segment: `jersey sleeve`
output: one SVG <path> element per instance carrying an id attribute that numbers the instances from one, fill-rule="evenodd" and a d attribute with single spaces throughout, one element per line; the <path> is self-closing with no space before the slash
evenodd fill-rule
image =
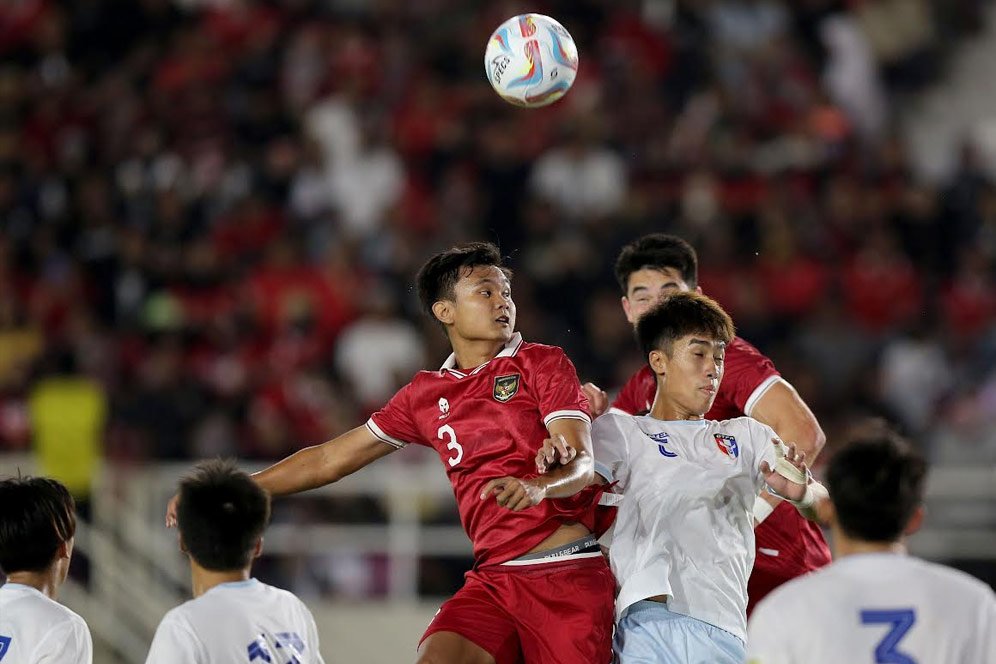
<path id="1" fill-rule="evenodd" d="M 620 390 L 616 398 L 610 407 L 617 412 L 629 415 L 638 415 L 644 413 L 647 409 L 648 396 L 652 398 L 654 390 L 654 381 L 648 376 L 649 370 L 646 367 L 632 376 Z"/>
<path id="2" fill-rule="evenodd" d="M 92 641 L 89 629 L 83 619 L 79 619 L 60 623 L 48 632 L 35 651 L 35 657 L 32 661 L 38 664 L 60 664 L 66 662 L 71 662 L 83 664 L 92 664 Z"/>
<path id="3" fill-rule="evenodd" d="M 750 464 L 749 471 L 759 492 L 765 484 L 764 476 L 761 470 L 761 464 L 766 461 L 770 467 L 774 468 L 776 462 L 775 449 L 773 441 L 778 436 L 771 427 L 755 420 L 744 418 L 748 423 L 749 428 L 751 456 L 748 460 Z"/>
<path id="4" fill-rule="evenodd" d="M 628 481 L 629 472 L 629 453 L 628 442 L 619 423 L 620 419 L 628 416 L 608 415 L 596 419 L 592 427 L 592 437 L 595 471 L 609 482 L 616 482 L 618 492 L 624 492 Z"/>
<path id="5" fill-rule="evenodd" d="M 412 416 L 412 407 L 411 402 L 412 384 L 410 383 L 395 394 L 384 407 L 373 414 L 365 424 L 369 431 L 381 441 L 400 449 L 410 443 L 425 444 Z"/>
<path id="6" fill-rule="evenodd" d="M 589 402 L 583 392 L 574 366 L 561 349 L 550 347 L 531 367 L 531 378 L 535 388 L 541 414 L 546 427 L 555 419 L 566 418 L 580 419 L 587 422 L 591 422 Z"/>
<path id="7" fill-rule="evenodd" d="M 734 404 L 739 411 L 749 416 L 757 402 L 768 388 L 781 377 L 772 361 L 753 346 L 738 337 L 726 352 L 724 374 L 720 389 L 723 397 Z"/>
<path id="8" fill-rule="evenodd" d="M 189 664 L 207 664 L 207 658 L 203 655 L 198 639 L 188 625 L 171 613 L 167 613 L 156 630 L 145 664 L 174 664 L 179 661 Z"/>
<path id="9" fill-rule="evenodd" d="M 785 629 L 784 616 L 779 616 L 770 601 L 761 601 L 754 610 L 748 622 L 747 653 L 746 664 L 791 664 L 791 660 L 787 654 L 787 641 L 793 637 L 792 631 Z"/>

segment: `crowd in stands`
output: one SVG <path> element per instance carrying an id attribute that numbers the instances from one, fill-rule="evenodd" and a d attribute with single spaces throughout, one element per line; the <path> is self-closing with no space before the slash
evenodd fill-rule
<path id="1" fill-rule="evenodd" d="M 434 250 L 468 239 L 494 239 L 510 259 L 521 331 L 527 339 L 565 346 L 583 380 L 618 387 L 642 362 L 620 308 L 611 266 L 619 246 L 648 231 L 677 232 L 700 250 L 702 288 L 729 309 L 741 335 L 767 352 L 816 412 L 830 438 L 858 414 L 884 415 L 929 442 L 933 461 L 968 463 L 996 458 L 996 184 L 966 145 L 959 172 L 941 183 L 916 178 L 896 122 L 903 103 L 942 74 L 949 46 L 976 27 L 982 0 L 711 0 L 551 0 L 535 2 L 304 0 L 17 0 L 0 4 L 0 451 L 44 447 L 63 460 L 67 448 L 129 462 L 227 456 L 270 461 L 359 424 L 418 369 L 440 365 L 446 345 L 438 329 L 419 314 L 410 282 L 420 262 Z M 485 80 L 482 58 L 488 35 L 502 20 L 527 9 L 561 20 L 580 45 L 580 76 L 567 98 L 544 110 L 521 110 L 499 100 Z"/>

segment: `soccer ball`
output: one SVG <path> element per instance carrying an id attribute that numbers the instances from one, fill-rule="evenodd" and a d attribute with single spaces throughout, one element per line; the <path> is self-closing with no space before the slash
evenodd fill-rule
<path id="1" fill-rule="evenodd" d="M 532 108 L 548 105 L 562 97 L 572 86 L 578 70 L 578 53 L 574 40 L 566 29 L 554 19 L 540 14 L 523 14 L 509 19 L 500 25 L 490 37 L 485 54 L 485 72 L 492 86 L 501 97 L 512 104 Z"/>

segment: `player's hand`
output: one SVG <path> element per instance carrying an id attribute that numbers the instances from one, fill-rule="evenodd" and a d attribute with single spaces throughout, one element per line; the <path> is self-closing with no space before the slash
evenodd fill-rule
<path id="1" fill-rule="evenodd" d="M 764 476 L 766 484 L 780 496 L 795 501 L 801 500 L 805 494 L 806 488 L 806 483 L 796 483 L 783 476 L 770 466 L 766 461 L 762 461 L 760 469 Z M 795 443 L 789 443 L 784 454 L 784 459 L 797 469 L 805 477 L 809 478 L 809 472 L 805 461 L 806 453 L 797 449 Z M 773 441 L 777 445 L 780 441 Z"/>
<path id="2" fill-rule="evenodd" d="M 165 523 L 167 528 L 172 528 L 177 526 L 177 509 L 179 497 L 179 494 L 175 494 L 169 501 L 167 506 Z"/>
<path id="3" fill-rule="evenodd" d="M 484 500 L 490 496 L 494 495 L 498 504 L 512 511 L 520 511 L 538 504 L 545 498 L 546 491 L 545 486 L 535 480 L 528 480 L 512 477 L 504 477 L 489 481 L 485 486 L 479 499 Z"/>
<path id="4" fill-rule="evenodd" d="M 561 465 L 565 465 L 571 462 L 577 455 L 577 451 L 567 443 L 565 437 L 561 434 L 557 434 L 544 440 L 542 445 L 535 458 L 536 469 L 539 474 L 544 474 L 557 464 L 558 460 Z"/>
<path id="5" fill-rule="evenodd" d="M 589 382 L 582 385 L 582 390 L 587 397 L 593 418 L 599 417 L 607 411 L 609 406 L 608 396 L 606 392 L 593 383 Z"/>

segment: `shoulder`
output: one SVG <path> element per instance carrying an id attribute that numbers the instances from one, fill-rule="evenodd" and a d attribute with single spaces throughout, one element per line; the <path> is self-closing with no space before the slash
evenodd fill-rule
<path id="1" fill-rule="evenodd" d="M 621 431 L 626 427 L 633 426 L 635 418 L 631 415 L 619 412 L 609 411 L 595 419 L 592 424 L 592 431 L 593 435 L 598 432 L 606 435 Z"/>
<path id="2" fill-rule="evenodd" d="M 990 586 L 979 579 L 965 572 L 947 566 L 916 558 L 909 558 L 912 565 L 919 567 L 918 574 L 929 578 L 933 578 L 938 587 L 944 588 L 946 593 L 954 593 L 968 597 L 974 597 L 980 604 L 991 603 L 996 603 L 996 594 Z"/>
<path id="3" fill-rule="evenodd" d="M 766 372 L 777 373 L 773 361 L 746 340 L 739 337 L 735 337 L 726 348 L 725 361 L 727 372 L 732 371 L 762 370 Z"/>
<path id="4" fill-rule="evenodd" d="M 773 613 L 777 616 L 783 616 L 796 615 L 797 611 L 811 612 L 812 598 L 820 595 L 820 589 L 824 587 L 833 574 L 831 566 L 794 578 L 772 590 L 757 606 L 755 613 L 769 614 Z"/>
<path id="5" fill-rule="evenodd" d="M 544 362 L 568 358 L 565 352 L 561 347 L 550 345 L 523 341 L 514 352 L 514 356 L 526 361 L 535 362 Z"/>
<path id="6" fill-rule="evenodd" d="M 725 420 L 715 420 L 711 422 L 712 426 L 718 431 L 726 433 L 738 433 L 754 437 L 758 436 L 765 437 L 775 437 L 776 433 L 770 426 L 748 416 L 742 416 Z"/>

